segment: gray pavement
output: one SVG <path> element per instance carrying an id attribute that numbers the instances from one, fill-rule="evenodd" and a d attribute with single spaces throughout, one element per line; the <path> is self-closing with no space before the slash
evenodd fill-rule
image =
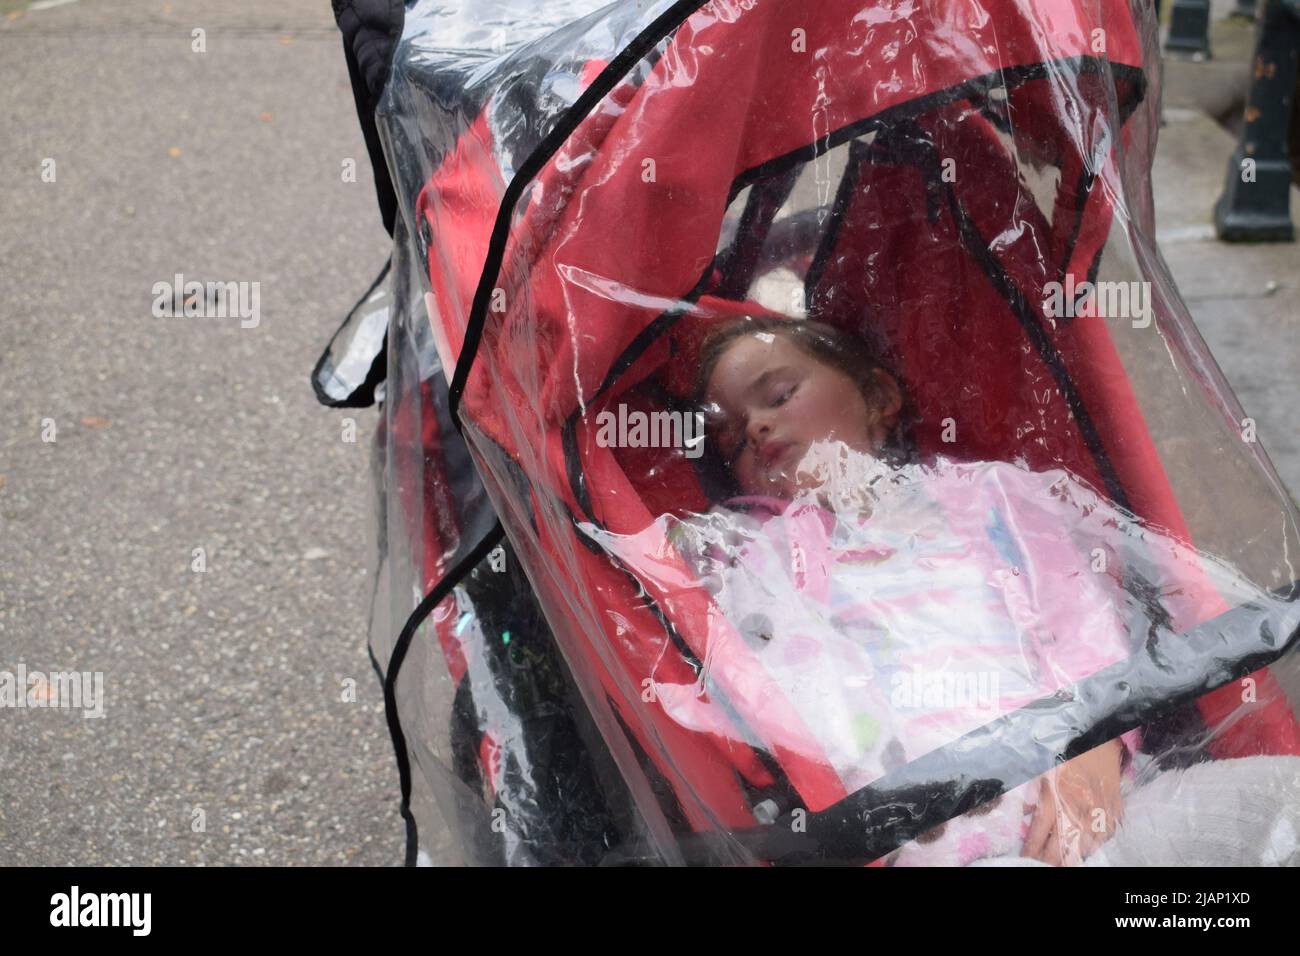
<path id="1" fill-rule="evenodd" d="M 0 861 L 29 863 L 391 864 L 401 859 L 396 780 L 378 689 L 364 652 L 365 540 L 369 525 L 366 460 L 375 414 L 328 412 L 315 404 L 306 376 L 325 338 L 387 252 L 328 0 L 83 0 L 32 12 L 19 0 L 0 1 L 0 390 L 7 406 L 0 420 L 0 669 L 102 671 L 106 702 L 102 720 L 60 711 L 0 709 Z M 1229 112 L 1245 69 L 1221 50 L 1212 64 L 1173 64 L 1166 73 L 1168 112 L 1154 177 L 1160 245 L 1198 324 L 1291 489 L 1300 488 L 1300 458 L 1293 423 L 1298 393 L 1300 246 L 1227 247 L 1211 239 L 1209 217 L 1233 143 L 1200 111 Z M 260 282 L 261 323 L 242 329 L 237 319 L 154 318 L 151 286 L 178 273 L 189 279 Z M 348 157 L 358 163 L 356 182 L 343 182 L 339 170 Z M 357 443 L 341 440 L 345 417 L 358 421 Z M 206 53 L 190 49 L 195 27 L 206 29 Z M 56 160 L 56 181 L 41 181 L 46 158 Z M 207 571 L 193 571 L 195 548 L 204 548 Z M 57 441 L 42 441 L 52 419 Z"/>
<path id="2" fill-rule="evenodd" d="M 396 773 L 382 715 L 382 697 L 365 652 L 367 457 L 375 413 L 356 412 L 357 442 L 342 441 L 342 414 L 316 405 L 307 377 L 324 340 L 385 259 L 386 247 L 337 33 L 327 0 L 223 1 L 85 0 L 0 21 L 0 395 L 0 669 L 102 671 L 107 713 L 97 720 L 58 710 L 0 710 L 0 861 L 30 863 L 391 864 L 402 859 Z M 154 318 L 151 287 L 178 272 L 188 279 L 260 282 L 260 324 L 243 329 L 238 319 Z M 346 157 L 358 161 L 357 182 L 341 181 Z M 206 29 L 206 53 L 191 51 L 195 27 Z M 193 572 L 194 548 L 205 548 L 207 571 Z M 55 159 L 55 182 L 41 181 L 45 158 Z M 55 422 L 56 442 L 41 441 L 46 419 Z"/>
<path id="3" fill-rule="evenodd" d="M 1213 233 L 1213 206 L 1221 191 L 1236 141 L 1203 112 L 1171 107 L 1165 110 L 1166 125 L 1161 129 L 1153 178 L 1158 243 L 1163 257 L 1196 324 L 1247 415 L 1256 420 L 1258 438 L 1294 497 L 1300 490 L 1300 444 L 1295 423 L 1300 396 L 1300 243 L 1234 244 L 1219 242 Z M 1300 221 L 1300 194 L 1292 189 L 1292 221 Z"/>

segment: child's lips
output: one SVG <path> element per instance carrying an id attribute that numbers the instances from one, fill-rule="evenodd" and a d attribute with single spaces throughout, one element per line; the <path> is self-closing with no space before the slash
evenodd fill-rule
<path id="1" fill-rule="evenodd" d="M 770 468 L 781 463 L 796 446 L 794 442 L 771 442 L 764 445 L 760 450 L 760 456 L 764 466 Z"/>

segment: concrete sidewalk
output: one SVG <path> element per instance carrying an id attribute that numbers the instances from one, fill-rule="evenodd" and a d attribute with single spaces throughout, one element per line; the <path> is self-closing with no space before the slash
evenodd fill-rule
<path id="1" fill-rule="evenodd" d="M 1234 244 L 1219 242 L 1214 236 L 1213 207 L 1222 191 L 1236 140 L 1220 123 L 1239 127 L 1238 115 L 1245 101 L 1255 40 L 1254 23 L 1225 17 L 1232 4 L 1217 0 L 1210 36 L 1214 58 L 1201 63 L 1167 56 L 1164 71 L 1164 116 L 1152 178 L 1158 241 L 1163 256 L 1200 331 L 1248 415 L 1256 420 L 1261 442 L 1293 496 L 1300 493 L 1300 445 L 1295 424 L 1300 395 L 1300 243 Z M 1300 194 L 1292 188 L 1292 219 L 1300 223 Z"/>
<path id="2" fill-rule="evenodd" d="M 103 672 L 107 715 L 99 720 L 59 711 L 6 710 L 0 718 L 0 860 L 33 864 L 394 864 L 402 860 L 397 775 L 382 712 L 382 695 L 365 652 L 365 538 L 371 525 L 367 467 L 374 412 L 330 412 L 317 405 L 307 377 L 326 339 L 388 255 L 339 40 L 327 0 L 85 0 L 1 19 L 0 154 L 0 385 L 6 405 L 0 431 L 0 669 Z M 151 286 L 178 273 L 189 279 L 260 282 L 260 322 L 153 317 Z M 341 438 L 344 417 L 358 421 L 356 443 Z M 340 164 L 357 161 L 357 182 L 343 182 Z M 205 29 L 206 53 L 192 51 L 192 30 Z M 44 159 L 56 160 L 54 183 L 41 180 Z M 56 427 L 56 442 L 41 441 L 47 419 Z M 203 548 L 206 571 L 195 572 L 195 548 Z"/>

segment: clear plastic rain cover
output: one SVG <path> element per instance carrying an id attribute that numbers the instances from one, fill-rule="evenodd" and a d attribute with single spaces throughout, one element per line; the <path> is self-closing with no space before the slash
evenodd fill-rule
<path id="1" fill-rule="evenodd" d="M 613 3 L 413 2 L 377 118 L 401 208 L 391 273 L 387 394 L 375 465 L 381 512 L 372 636 L 419 846 L 434 862 L 851 864 L 1293 864 L 1300 861 L 1297 509 L 1195 328 L 1156 250 L 1149 176 L 1158 124 L 1157 24 L 1147 0 L 737 0 Z"/>

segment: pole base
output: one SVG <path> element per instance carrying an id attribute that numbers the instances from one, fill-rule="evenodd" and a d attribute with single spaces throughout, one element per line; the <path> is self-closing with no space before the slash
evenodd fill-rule
<path id="1" fill-rule="evenodd" d="M 1230 160 L 1224 191 L 1215 205 L 1215 226 L 1218 239 L 1229 242 L 1287 242 L 1295 240 L 1295 229 L 1290 215 L 1291 171 L 1289 162 L 1282 160 L 1257 160 L 1254 182 L 1242 182 L 1242 163 L 1246 156 L 1239 148 Z"/>
<path id="2" fill-rule="evenodd" d="M 1208 0 L 1176 0 L 1171 12 L 1169 32 L 1165 44 L 1165 51 L 1190 55 L 1199 59 L 1211 59 L 1212 55 L 1209 41 L 1210 5 Z"/>

